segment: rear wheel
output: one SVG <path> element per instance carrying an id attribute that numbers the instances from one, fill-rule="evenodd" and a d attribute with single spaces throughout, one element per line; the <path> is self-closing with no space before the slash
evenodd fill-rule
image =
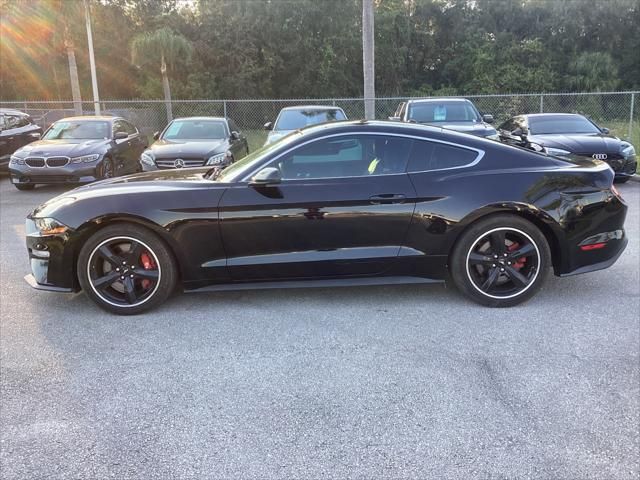
<path id="1" fill-rule="evenodd" d="M 16 187 L 15 188 L 21 191 L 25 191 L 32 190 L 35 188 L 35 184 L 12 184 Z"/>
<path id="2" fill-rule="evenodd" d="M 500 215 L 481 220 L 466 231 L 455 246 L 451 259 L 451 273 L 456 286 L 464 293 L 477 302 L 492 307 L 507 307 L 519 304 L 531 298 L 542 286 L 551 268 L 551 253 L 545 237 L 537 227 L 522 218 L 510 215 Z"/>
<path id="3" fill-rule="evenodd" d="M 168 248 L 155 234 L 144 228 L 133 225 L 118 224 L 104 228 L 96 233 L 86 242 L 79 254 L 77 271 L 80 284 L 87 295 L 102 308 L 111 312 L 124 315 L 137 314 L 153 308 L 164 302 L 174 290 L 177 279 L 175 262 Z"/>

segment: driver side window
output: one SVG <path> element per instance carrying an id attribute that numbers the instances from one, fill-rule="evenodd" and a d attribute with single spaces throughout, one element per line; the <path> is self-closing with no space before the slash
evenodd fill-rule
<path id="1" fill-rule="evenodd" d="M 310 179 L 352 177 L 395 174 L 404 172 L 413 141 L 407 138 L 391 136 L 375 135 L 348 135 L 327 138 L 314 141 L 298 148 L 282 157 L 277 161 L 277 165 L 281 172 L 282 179 Z"/>

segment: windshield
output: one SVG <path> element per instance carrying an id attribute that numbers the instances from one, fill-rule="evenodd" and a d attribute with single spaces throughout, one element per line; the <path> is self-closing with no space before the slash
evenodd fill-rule
<path id="1" fill-rule="evenodd" d="M 167 127 L 162 136 L 163 139 L 172 140 L 213 140 L 226 139 L 227 135 L 225 122 L 220 120 L 175 120 Z"/>
<path id="2" fill-rule="evenodd" d="M 111 137 L 110 132 L 110 124 L 106 121 L 59 121 L 52 125 L 42 138 L 47 140 L 56 139 L 69 139 L 78 140 L 101 139 L 107 139 Z"/>
<path id="3" fill-rule="evenodd" d="M 529 127 L 530 133 L 534 135 L 549 134 L 565 134 L 569 133 L 578 134 L 582 134 L 601 133 L 599 129 L 591 122 L 585 118 L 580 116 L 559 116 L 529 117 Z"/>
<path id="4" fill-rule="evenodd" d="M 266 156 L 281 150 L 285 150 L 292 142 L 298 139 L 301 133 L 294 133 L 277 142 L 266 145 L 255 151 L 221 171 L 220 175 L 216 177 L 216 181 L 223 182 L 230 182 L 239 181 L 254 169 L 256 164 L 259 164 L 262 159 Z"/>
<path id="5" fill-rule="evenodd" d="M 473 105 L 467 102 L 426 102 L 422 103 L 412 103 L 409 108 L 408 120 L 413 120 L 419 123 L 459 122 L 472 122 L 476 123 L 482 121 Z"/>
<path id="6" fill-rule="evenodd" d="M 283 110 L 279 116 L 273 130 L 294 130 L 303 128 L 307 126 L 326 122 L 346 120 L 344 112 L 340 109 L 307 109 L 303 110 Z"/>

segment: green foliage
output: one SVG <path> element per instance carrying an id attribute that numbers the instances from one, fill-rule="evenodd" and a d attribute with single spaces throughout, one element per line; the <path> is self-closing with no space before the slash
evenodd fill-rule
<path id="1" fill-rule="evenodd" d="M 90 0 L 100 92 L 103 98 L 160 98 L 163 89 L 159 77 L 160 55 L 164 52 L 170 72 L 174 98 L 277 98 L 362 96 L 361 0 L 124 0 Z M 640 89 L 640 2 L 636 0 L 579 0 L 571 1 L 517 0 L 376 0 L 375 23 L 376 49 L 376 91 L 378 95 L 417 95 L 561 91 L 594 91 Z M 2 31 L 0 73 L 0 99 L 70 98 L 68 67 L 60 33 L 67 22 L 75 49 L 83 98 L 91 95 L 82 2 L 65 0 L 30 0 L 26 2 L 2 2 L 0 20 Z"/>

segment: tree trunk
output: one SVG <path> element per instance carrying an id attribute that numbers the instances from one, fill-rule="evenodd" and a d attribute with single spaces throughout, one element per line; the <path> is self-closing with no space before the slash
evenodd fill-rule
<path id="1" fill-rule="evenodd" d="M 164 53 L 161 58 L 161 64 L 162 82 L 164 94 L 166 109 L 167 118 L 167 122 L 171 122 L 173 118 L 172 111 L 171 99 L 171 95 L 169 81 L 167 73 L 167 66 L 165 60 Z"/>
<path id="2" fill-rule="evenodd" d="M 362 16 L 362 34 L 363 56 L 364 97 L 365 119 L 375 119 L 375 84 L 374 29 L 374 15 L 373 0 L 362 0 L 362 5 L 363 9 Z"/>
<path id="3" fill-rule="evenodd" d="M 64 33 L 65 39 L 64 38 L 65 47 L 67 52 L 69 68 L 70 80 L 75 115 L 82 115 L 82 104 L 77 66 L 75 57 L 74 44 L 70 37 L 68 26 L 65 25 L 65 29 Z"/>

